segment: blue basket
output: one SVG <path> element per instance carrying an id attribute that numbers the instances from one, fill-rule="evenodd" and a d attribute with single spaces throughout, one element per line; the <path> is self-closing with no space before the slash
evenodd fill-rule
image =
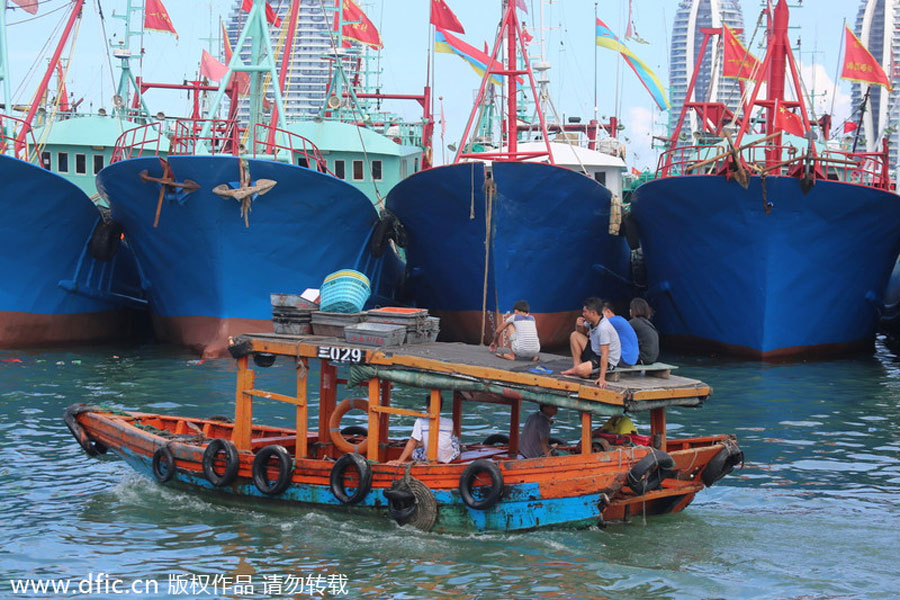
<path id="1" fill-rule="evenodd" d="M 323 312 L 342 313 L 356 313 L 361 312 L 366 301 L 370 295 L 370 282 L 366 274 L 350 269 L 346 269 L 332 273 L 326 277 L 320 289 L 320 305 L 319 310 Z"/>

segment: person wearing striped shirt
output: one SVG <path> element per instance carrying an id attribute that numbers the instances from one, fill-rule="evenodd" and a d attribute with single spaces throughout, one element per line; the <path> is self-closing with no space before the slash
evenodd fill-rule
<path id="1" fill-rule="evenodd" d="M 491 352 L 496 352 L 499 357 L 511 360 L 518 358 L 523 358 L 535 361 L 539 360 L 540 344 L 534 317 L 529 314 L 530 306 L 526 301 L 520 300 L 514 304 L 514 312 L 498 328 L 489 347 Z M 507 328 L 512 329 L 507 335 L 509 342 L 509 348 L 500 348 L 498 353 L 498 342 Z"/>

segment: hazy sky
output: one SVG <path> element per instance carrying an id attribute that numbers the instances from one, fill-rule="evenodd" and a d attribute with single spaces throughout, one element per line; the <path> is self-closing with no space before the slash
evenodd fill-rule
<path id="1" fill-rule="evenodd" d="M 559 113 L 588 120 L 593 114 L 595 87 L 594 11 L 623 39 L 628 0 L 544 0 L 544 58 L 551 63 L 551 93 Z M 140 41 L 147 53 L 137 69 L 148 81 L 175 82 L 196 76 L 201 50 L 212 45 L 207 39 L 216 35 L 220 16 L 227 15 L 235 2 L 228 0 L 163 0 L 180 37 L 148 31 Z M 384 91 L 399 93 L 420 92 L 425 83 L 429 32 L 429 0 L 366 0 L 364 7 L 381 32 L 385 47 L 382 62 Z M 792 6 L 792 41 L 802 43 L 800 56 L 807 88 L 817 94 L 818 115 L 830 109 L 844 17 L 852 25 L 859 3 L 855 0 L 807 0 L 800 6 Z M 638 80 L 613 52 L 597 48 L 598 113 L 605 117 L 617 112 L 625 128 L 621 135 L 629 145 L 628 163 L 640 168 L 655 166 L 657 154 L 650 148 L 651 130 L 660 135 L 668 114 L 658 111 Z M 110 107 L 114 86 L 101 40 L 122 35 L 122 20 L 109 18 L 124 11 L 126 0 L 87 0 L 67 82 L 71 92 L 95 107 Z M 37 20 L 20 10 L 7 12 L 12 86 L 16 102 L 26 101 L 39 81 L 40 74 L 26 75 L 62 21 L 69 0 L 43 0 Z M 480 80 L 460 57 L 439 53 L 435 59 L 435 97 L 442 97 L 448 132 L 442 144 L 458 143 Z M 649 45 L 626 42 L 656 73 L 668 86 L 668 46 L 677 0 L 632 0 L 635 27 Z M 501 0 L 446 0 L 466 29 L 465 40 L 477 47 L 493 43 L 500 14 Z M 168 114 L 187 114 L 189 101 L 184 93 L 156 92 L 147 99 L 152 111 L 162 109 Z M 530 13 L 523 16 L 535 39 L 531 46 L 534 57 L 539 55 L 541 1 L 526 0 Z M 747 37 L 751 37 L 763 4 L 759 0 L 741 0 Z M 838 123 L 849 113 L 850 82 L 839 82 L 834 113 Z M 408 116 L 418 115 L 418 105 L 409 103 L 391 107 Z M 98 16 L 98 3 L 105 17 L 105 34 Z M 440 160 L 440 138 L 436 139 L 435 157 Z M 756 46 L 752 50 L 761 57 L 763 51 Z M 756 43 L 762 39 L 762 30 L 756 34 Z"/>

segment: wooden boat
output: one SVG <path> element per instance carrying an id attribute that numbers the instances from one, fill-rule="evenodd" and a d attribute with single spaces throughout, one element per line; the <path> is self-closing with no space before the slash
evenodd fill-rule
<path id="1" fill-rule="evenodd" d="M 428 530 L 447 532 L 523 530 L 556 525 L 596 525 L 640 515 L 675 513 L 686 507 L 697 493 L 730 472 L 743 458 L 734 436 L 720 435 L 670 440 L 666 434 L 666 407 L 699 407 L 712 391 L 700 381 L 673 375 L 666 378 L 627 373 L 607 388 L 553 374 L 569 360 L 542 354 L 541 373 L 534 373 L 535 364 L 503 360 L 476 346 L 440 342 L 377 348 L 355 345 L 334 337 L 257 334 L 234 338 L 229 347 L 238 364 L 234 421 L 116 411 L 78 404 L 66 409 L 66 423 L 89 455 L 110 449 L 139 471 L 163 484 L 209 491 L 220 497 L 244 496 L 256 502 L 276 502 L 369 515 Z M 457 459 L 444 465 L 436 461 L 442 391 L 451 393 L 454 433 L 459 436 L 463 411 L 483 411 L 488 403 L 506 405 L 511 410 L 508 433 L 492 435 L 501 445 L 468 444 Z M 526 459 L 518 456 L 519 424 L 523 408 L 541 403 L 580 412 L 581 432 L 579 444 L 561 444 L 557 456 Z M 389 437 L 390 418 L 398 415 L 424 417 L 430 424 L 427 461 L 396 466 L 385 463 L 400 456 L 405 441 Z M 649 412 L 651 447 L 628 444 L 626 435 L 609 444 L 591 438 L 595 427 L 611 416 Z M 256 385 L 257 372 L 250 366 L 270 367 L 276 359 L 290 361 L 297 366 L 296 395 L 267 392 Z M 296 428 L 268 427 L 253 422 L 254 401 L 285 402 L 296 406 Z M 391 391 L 395 385 L 428 390 L 428 411 L 411 410 L 392 403 Z M 368 412 L 368 428 L 341 428 L 340 418 L 352 407 Z M 308 416 L 313 403 L 309 389 L 318 386 L 318 419 L 311 423 Z M 318 381 L 312 381 L 310 361 L 320 361 Z M 347 377 L 338 378 L 338 366 L 349 367 Z"/>

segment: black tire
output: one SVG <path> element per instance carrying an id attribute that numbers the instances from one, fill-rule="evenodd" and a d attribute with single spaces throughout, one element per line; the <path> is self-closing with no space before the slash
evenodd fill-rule
<path id="1" fill-rule="evenodd" d="M 395 217 L 389 213 L 383 213 L 375 225 L 370 239 L 369 248 L 370 253 L 374 258 L 379 258 L 384 254 L 394 226 L 393 223 Z"/>
<path id="2" fill-rule="evenodd" d="M 204 452 L 202 463 L 204 474 L 209 481 L 216 487 L 221 487 L 230 484 L 236 479 L 239 467 L 239 454 L 234 444 L 227 440 L 216 438 L 210 442 Z M 225 460 L 226 464 L 224 473 L 220 476 L 215 469 L 215 463 L 220 452 L 225 452 Z"/>
<path id="3" fill-rule="evenodd" d="M 351 425 L 344 428 L 340 430 L 341 435 L 348 437 L 353 436 L 358 436 L 367 437 L 368 433 L 367 428 L 362 426 L 356 425 Z"/>
<path id="4" fill-rule="evenodd" d="M 122 227 L 117 221 L 101 221 L 95 228 L 90 241 L 89 249 L 92 257 L 98 260 L 105 262 L 111 260 L 116 253 L 120 244 L 121 238 L 123 231 Z"/>
<path id="5" fill-rule="evenodd" d="M 489 435 L 482 443 L 485 445 L 509 445 L 509 438 L 507 435 L 499 433 L 495 433 Z"/>
<path id="6" fill-rule="evenodd" d="M 162 446 L 155 451 L 152 460 L 152 471 L 154 476 L 158 482 L 163 483 L 170 481 L 173 477 L 176 470 L 174 454 L 168 446 Z"/>
<path id="7" fill-rule="evenodd" d="M 500 499 L 503 493 L 504 484 L 502 472 L 495 463 L 484 459 L 479 459 L 467 466 L 460 478 L 459 489 L 460 495 L 463 501 L 468 507 L 478 510 L 486 510 L 494 506 Z M 491 477 L 491 484 L 479 499 L 474 496 L 474 484 L 477 476 L 485 472 Z"/>
<path id="8" fill-rule="evenodd" d="M 371 467 L 367 460 L 359 454 L 354 452 L 345 454 L 336 461 L 330 473 L 330 488 L 335 497 L 343 504 L 355 504 L 363 500 L 371 489 L 372 471 Z M 352 466 L 359 473 L 359 483 L 352 495 L 348 493 L 344 482 L 346 470 Z"/>
<path id="9" fill-rule="evenodd" d="M 640 241 L 639 230 L 637 222 L 633 215 L 629 212 L 626 212 L 622 218 L 620 233 L 625 237 L 630 249 L 635 250 L 640 247 Z"/>
<path id="10" fill-rule="evenodd" d="M 650 452 L 634 465 L 627 474 L 627 484 L 638 495 L 642 495 L 659 488 L 671 469 L 675 466 L 674 460 L 667 453 L 650 447 Z"/>
<path id="11" fill-rule="evenodd" d="M 406 489 L 391 489 L 384 490 L 384 494 L 388 501 L 388 510 L 390 517 L 402 526 L 408 523 L 415 515 L 417 511 L 417 506 L 414 494 L 410 491 Z"/>
<path id="12" fill-rule="evenodd" d="M 704 484 L 708 487 L 712 485 L 733 471 L 734 467 L 739 464 L 743 464 L 744 456 L 742 451 L 735 444 L 728 444 L 723 447 L 710 461 L 704 469 L 701 475 Z"/>
<path id="13" fill-rule="evenodd" d="M 258 452 L 254 459 L 252 467 L 252 475 L 254 483 L 261 493 L 272 496 L 281 494 L 287 489 L 291 482 L 294 469 L 293 461 L 287 449 L 280 445 L 274 444 L 265 447 Z M 277 457 L 279 470 L 277 478 L 270 482 L 268 478 L 268 471 L 269 461 L 273 456 Z"/>
<path id="14" fill-rule="evenodd" d="M 261 368 L 266 368 L 270 367 L 275 363 L 276 359 L 276 354 L 258 352 L 253 354 L 253 360 L 256 365 Z"/>
<path id="15" fill-rule="evenodd" d="M 549 439 L 548 437 L 548 445 L 552 445 L 555 444 L 558 446 L 566 446 L 570 445 L 566 442 L 558 438 L 554 437 L 550 437 Z"/>

